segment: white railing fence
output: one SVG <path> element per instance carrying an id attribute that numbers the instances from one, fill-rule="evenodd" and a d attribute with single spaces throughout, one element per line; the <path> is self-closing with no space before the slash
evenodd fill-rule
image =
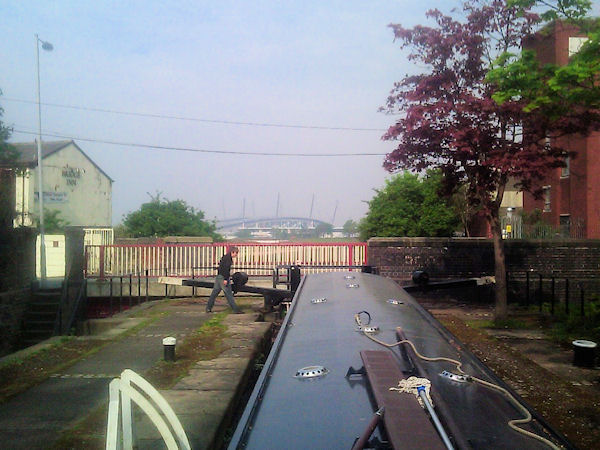
<path id="1" fill-rule="evenodd" d="M 207 244 L 110 245 L 85 245 L 85 275 L 89 278 L 97 277 L 101 278 L 130 275 L 147 277 L 169 276 L 194 278 L 214 276 L 219 260 L 233 244 L 225 243 Z M 237 259 L 234 263 L 233 270 L 242 270 L 253 276 L 271 276 L 275 266 L 298 264 L 307 268 L 302 273 L 319 272 L 337 267 L 360 266 L 367 264 L 367 249 L 365 243 L 285 243 L 267 244 L 244 243 L 236 245 L 240 251 Z"/>

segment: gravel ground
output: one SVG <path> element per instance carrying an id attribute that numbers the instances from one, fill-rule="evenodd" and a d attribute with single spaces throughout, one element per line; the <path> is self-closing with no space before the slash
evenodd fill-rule
<path id="1" fill-rule="evenodd" d="M 477 327 L 477 321 L 492 319 L 491 309 L 457 304 L 453 302 L 442 303 L 428 299 L 419 300 L 446 328 L 469 348 L 472 353 L 482 361 L 510 386 L 554 428 L 565 436 L 579 449 L 598 449 L 600 440 L 600 370 L 579 368 L 572 365 L 572 351 L 548 340 L 539 325 L 532 325 L 531 329 L 508 330 L 491 330 Z"/>

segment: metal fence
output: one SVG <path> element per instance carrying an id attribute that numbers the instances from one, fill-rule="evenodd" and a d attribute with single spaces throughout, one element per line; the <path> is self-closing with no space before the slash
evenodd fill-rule
<path id="1" fill-rule="evenodd" d="M 367 264 L 367 243 L 273 243 L 213 243 L 211 244 L 168 244 L 146 245 L 127 244 L 121 245 L 85 245 L 85 265 L 84 270 L 86 278 L 106 278 L 139 274 L 152 277 L 167 276 L 196 278 L 214 276 L 220 258 L 227 252 L 228 248 L 234 245 L 240 249 L 232 270 L 242 270 L 253 276 L 272 276 L 273 269 L 279 265 L 291 265 L 295 264 L 310 266 L 303 273 L 312 273 L 331 269 L 326 266 L 359 266 Z"/>
<path id="2" fill-rule="evenodd" d="M 600 281 L 596 278 L 572 278 L 550 274 L 544 274 L 532 271 L 507 273 L 508 301 L 514 303 L 518 303 L 527 307 L 536 306 L 541 311 L 546 308 L 551 315 L 560 314 L 585 316 L 586 306 L 591 302 L 600 302 Z"/>
<path id="3" fill-rule="evenodd" d="M 533 224 L 524 223 L 522 217 L 517 216 L 511 217 L 501 217 L 501 224 L 503 237 L 507 239 L 541 239 L 545 240 L 554 239 L 584 239 L 588 237 L 588 234 L 593 235 L 599 230 L 587 230 L 584 219 L 565 219 L 561 225 L 555 226 L 546 223 L 540 222 Z"/>

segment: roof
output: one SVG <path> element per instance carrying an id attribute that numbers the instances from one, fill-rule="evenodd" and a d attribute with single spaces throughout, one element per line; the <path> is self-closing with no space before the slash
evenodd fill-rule
<path id="1" fill-rule="evenodd" d="M 72 140 L 64 140 L 60 141 L 52 141 L 48 142 L 42 141 L 42 160 L 53 154 L 72 144 L 103 174 L 112 182 L 115 181 L 107 174 Z M 15 165 L 37 166 L 37 142 L 29 142 L 27 143 L 12 143 L 10 144 L 20 152 L 20 156 Z"/>

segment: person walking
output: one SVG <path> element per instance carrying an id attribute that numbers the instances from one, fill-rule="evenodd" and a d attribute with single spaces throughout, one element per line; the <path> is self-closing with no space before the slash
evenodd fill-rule
<path id="1" fill-rule="evenodd" d="M 211 313 L 216 299 L 222 289 L 231 309 L 237 314 L 241 314 L 242 312 L 236 304 L 234 298 L 231 288 L 230 273 L 231 267 L 233 263 L 233 259 L 238 257 L 239 250 L 236 246 L 232 246 L 228 252 L 221 259 L 219 263 L 217 276 L 216 276 L 213 289 L 210 295 L 206 308 L 206 313 Z"/>

